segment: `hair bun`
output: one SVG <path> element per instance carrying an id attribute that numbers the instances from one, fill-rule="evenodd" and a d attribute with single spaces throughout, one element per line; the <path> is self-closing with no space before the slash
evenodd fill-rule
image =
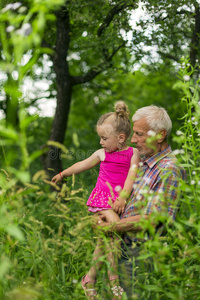
<path id="1" fill-rule="evenodd" d="M 127 117 L 129 116 L 129 112 L 128 107 L 123 101 L 117 101 L 115 104 L 114 109 L 115 107 L 115 113 L 119 116 Z"/>

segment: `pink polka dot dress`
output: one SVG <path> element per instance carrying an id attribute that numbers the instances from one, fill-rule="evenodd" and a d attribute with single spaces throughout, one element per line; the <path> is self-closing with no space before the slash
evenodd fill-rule
<path id="1" fill-rule="evenodd" d="M 100 167 L 99 174 L 96 185 L 91 194 L 87 202 L 87 206 L 89 207 L 89 211 L 93 212 L 112 208 L 109 203 L 111 201 L 113 204 L 119 195 L 119 189 L 123 187 L 129 171 L 131 160 L 133 153 L 133 149 L 134 148 L 130 147 L 126 150 L 115 152 L 105 152 L 105 160 L 100 163 Z"/>

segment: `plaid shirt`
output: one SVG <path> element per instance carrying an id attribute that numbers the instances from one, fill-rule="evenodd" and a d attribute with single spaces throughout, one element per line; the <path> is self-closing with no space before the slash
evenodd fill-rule
<path id="1" fill-rule="evenodd" d="M 132 216 L 143 214 L 148 215 L 154 211 L 158 211 L 166 216 L 171 216 L 174 220 L 178 206 L 178 193 L 180 193 L 177 188 L 180 180 L 182 179 L 185 180 L 186 176 L 185 170 L 179 166 L 178 166 L 176 157 L 172 154 L 171 147 L 169 146 L 165 150 L 156 154 L 148 159 L 142 158 L 142 165 L 139 169 L 135 182 L 133 186 L 133 191 L 131 195 L 131 199 L 127 206 L 126 205 L 125 211 L 121 217 L 122 218 L 126 218 Z"/>

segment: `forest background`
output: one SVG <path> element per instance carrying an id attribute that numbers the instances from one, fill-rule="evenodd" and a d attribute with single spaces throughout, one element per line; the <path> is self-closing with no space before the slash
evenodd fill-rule
<path id="1" fill-rule="evenodd" d="M 147 244 L 148 254 L 154 261 L 155 270 L 148 277 L 145 285 L 141 286 L 141 294 L 146 300 L 150 295 L 157 299 L 199 299 L 200 282 L 199 280 L 200 258 L 199 241 L 200 236 L 199 225 L 199 148 L 200 132 L 199 71 L 200 5 L 199 1 L 147 1 L 103 0 L 99 1 L 55 0 L 35 0 L 16 2 L 2 0 L 0 6 L 0 48 L 1 88 L 0 101 L 1 117 L 0 126 L 1 146 L 0 201 L 1 233 L 0 250 L 0 299 L 84 299 L 84 294 L 81 288 L 80 280 L 87 270 L 92 254 L 96 233 L 91 230 L 91 221 L 85 203 L 96 182 L 98 167 L 70 179 L 60 187 L 52 186 L 50 180 L 53 175 L 79 160 L 87 157 L 100 146 L 95 129 L 96 122 L 102 114 L 113 110 L 114 102 L 121 99 L 128 104 L 131 114 L 137 109 L 143 106 L 153 104 L 165 107 L 173 121 L 173 131 L 169 141 L 183 167 L 187 168 L 188 178 L 187 183 L 181 183 L 180 189 L 184 192 L 177 220 L 172 226 L 165 216 L 161 221 L 166 224 L 167 237 L 163 241 L 152 231 L 154 239 Z M 45 113 L 53 103 L 56 115 L 49 117 L 40 111 L 42 101 Z M 110 264 L 106 263 L 99 276 L 99 283 Z M 100 293 L 105 293 L 106 284 L 100 285 Z M 109 291 L 103 296 L 110 300 Z M 151 225 L 143 223 L 144 229 Z"/>

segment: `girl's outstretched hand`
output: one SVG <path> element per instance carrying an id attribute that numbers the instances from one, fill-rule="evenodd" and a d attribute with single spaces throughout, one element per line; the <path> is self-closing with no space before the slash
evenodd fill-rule
<path id="1" fill-rule="evenodd" d="M 60 173 L 56 175 L 50 180 L 55 183 L 62 181 L 63 177 L 62 177 L 61 173 Z"/>

